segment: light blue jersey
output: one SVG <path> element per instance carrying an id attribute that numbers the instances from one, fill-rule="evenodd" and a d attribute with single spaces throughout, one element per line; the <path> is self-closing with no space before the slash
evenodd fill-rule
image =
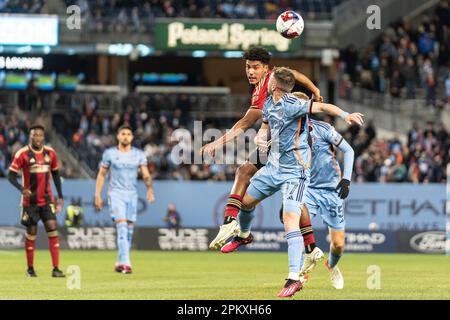
<path id="1" fill-rule="evenodd" d="M 354 154 L 352 149 L 334 127 L 324 122 L 315 120 L 311 120 L 311 125 L 312 129 L 310 132 L 312 143 L 312 156 L 311 181 L 305 197 L 305 202 L 311 215 L 320 215 L 324 223 L 329 227 L 335 230 L 345 230 L 344 201 L 338 195 L 336 188 L 341 178 L 341 170 L 339 164 L 335 159 L 334 148 L 337 147 L 344 152 L 344 178 L 350 181 L 352 172 Z"/>
<path id="2" fill-rule="evenodd" d="M 129 152 L 123 152 L 119 151 L 118 147 L 111 147 L 104 152 L 100 165 L 110 170 L 110 174 L 108 192 L 113 192 L 115 191 L 137 193 L 137 180 L 138 170 L 140 166 L 147 165 L 147 161 L 143 151 L 133 147 Z"/>
<path id="3" fill-rule="evenodd" d="M 291 212 L 300 214 L 302 206 L 304 202 L 304 198 L 309 182 L 310 149 L 308 143 L 308 113 L 311 102 L 306 100 L 301 100 L 290 94 L 286 94 L 275 105 L 272 97 L 267 98 L 266 102 L 263 109 L 263 119 L 269 126 L 271 130 L 271 136 L 272 142 L 267 165 L 257 172 L 251 180 L 247 193 L 255 199 L 262 200 L 281 190 L 283 197 L 283 206 L 285 212 Z"/>
<path id="4" fill-rule="evenodd" d="M 285 94 L 275 105 L 272 96 L 267 98 L 263 108 L 263 121 L 269 124 L 271 137 L 272 142 L 268 160 L 268 164 L 279 168 L 280 172 L 290 172 L 308 169 L 310 164 L 311 158 L 310 149 L 308 143 L 308 115 L 312 102 L 311 100 L 303 100 L 296 97 L 291 94 Z"/>
<path id="5" fill-rule="evenodd" d="M 138 195 L 137 188 L 137 183 L 138 169 L 142 166 L 147 166 L 147 161 L 143 151 L 133 147 L 127 152 L 121 152 L 117 146 L 107 149 L 104 153 L 100 165 L 108 169 L 110 174 L 108 192 L 108 202 L 111 218 L 116 223 L 118 255 L 115 270 L 119 272 L 124 265 L 131 268 L 130 255 L 130 250 L 132 246 L 133 230 L 137 217 Z"/>
<path id="6" fill-rule="evenodd" d="M 312 130 L 310 133 L 312 141 L 312 153 L 313 163 L 311 169 L 311 177 L 310 188 L 317 188 L 335 190 L 341 178 L 341 170 L 339 164 L 335 158 L 335 152 L 334 148 L 338 146 L 342 142 L 343 138 L 335 129 L 334 127 L 327 123 L 311 119 Z"/>

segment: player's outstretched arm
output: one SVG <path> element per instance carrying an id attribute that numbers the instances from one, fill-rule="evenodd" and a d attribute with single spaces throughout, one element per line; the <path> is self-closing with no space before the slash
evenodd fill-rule
<path id="1" fill-rule="evenodd" d="M 200 150 L 201 154 L 206 153 L 210 155 L 210 156 L 214 156 L 215 150 L 224 145 L 228 142 L 231 141 L 238 136 L 254 125 L 261 117 L 262 111 L 257 108 L 250 108 L 246 113 L 243 118 L 236 122 L 234 126 L 229 130 L 223 136 L 216 140 L 203 146 Z"/>
<path id="2" fill-rule="evenodd" d="M 305 87 L 312 92 L 314 101 L 323 102 L 323 98 L 320 93 L 320 89 L 316 86 L 314 84 L 310 79 L 300 72 L 296 70 L 292 69 L 289 70 L 293 73 L 293 74 L 295 78 L 296 82 Z"/>
<path id="3" fill-rule="evenodd" d="M 153 187 L 152 178 L 149 171 L 147 166 L 145 165 L 140 166 L 140 168 L 143 179 L 143 180 L 147 188 L 147 199 L 149 203 L 155 202 L 154 201 L 154 194 Z"/>
<path id="4" fill-rule="evenodd" d="M 349 114 L 349 113 L 334 105 L 325 103 L 318 102 L 314 102 L 311 108 L 310 112 L 314 114 L 323 112 L 328 114 L 332 116 L 336 116 L 340 117 L 344 120 L 350 125 L 354 124 L 362 126 L 364 122 L 364 115 L 361 113 L 355 113 Z"/>
<path id="5" fill-rule="evenodd" d="M 105 180 L 109 170 L 108 168 L 101 166 L 97 176 L 96 182 L 95 199 L 95 207 L 97 211 L 98 211 L 102 210 L 103 206 L 102 196 L 101 196 Z"/>
<path id="6" fill-rule="evenodd" d="M 351 179 L 353 167 L 354 159 L 354 151 L 352 147 L 348 143 L 346 140 L 342 139 L 338 147 L 344 154 L 344 169 L 342 178 L 338 185 L 337 184 L 336 190 L 340 198 L 346 199 L 349 194 L 349 190 Z"/>

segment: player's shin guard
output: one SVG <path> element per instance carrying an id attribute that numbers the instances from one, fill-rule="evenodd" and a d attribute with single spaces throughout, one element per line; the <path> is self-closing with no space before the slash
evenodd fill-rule
<path id="1" fill-rule="evenodd" d="M 291 230 L 286 233 L 286 237 L 288 245 L 288 252 L 289 272 L 288 279 L 299 281 L 299 277 L 300 269 L 303 263 L 303 239 L 301 233 L 299 229 L 295 230 Z"/>
<path id="2" fill-rule="evenodd" d="M 314 234 L 310 219 L 308 218 L 302 217 L 300 224 L 300 229 L 304 242 L 305 251 L 307 254 L 311 253 L 314 249 L 316 247 L 315 242 Z"/>
<path id="3" fill-rule="evenodd" d="M 238 236 L 245 239 L 246 238 L 250 235 L 251 225 L 254 215 L 255 208 L 254 208 L 250 210 L 245 210 L 241 208 L 239 212 L 239 220 L 240 232 Z"/>
<path id="4" fill-rule="evenodd" d="M 36 235 L 32 235 L 26 234 L 25 247 L 26 257 L 27 261 L 27 265 L 29 268 L 34 266 L 34 259 L 35 243 Z"/>
<path id="5" fill-rule="evenodd" d="M 56 230 L 47 231 L 48 237 L 49 250 L 51 255 L 53 267 L 56 268 L 59 266 L 59 250 L 60 246 L 59 242 L 58 231 Z"/>
<path id="6" fill-rule="evenodd" d="M 129 245 L 129 248 L 131 251 L 132 247 L 132 243 L 134 231 L 134 226 L 132 226 L 128 225 L 128 227 L 127 232 L 128 230 L 127 237 Z"/>
<path id="7" fill-rule="evenodd" d="M 237 218 L 237 217 L 242 206 L 242 201 L 243 197 L 239 195 L 235 194 L 230 194 L 228 198 L 225 210 L 225 221 L 227 221 L 227 218 L 232 217 Z"/>
<path id="8" fill-rule="evenodd" d="M 128 227 L 126 222 L 119 222 L 117 223 L 116 224 L 117 235 L 118 255 L 118 262 L 119 264 L 130 265 L 129 253 L 129 249 L 130 247 L 128 241 Z"/>

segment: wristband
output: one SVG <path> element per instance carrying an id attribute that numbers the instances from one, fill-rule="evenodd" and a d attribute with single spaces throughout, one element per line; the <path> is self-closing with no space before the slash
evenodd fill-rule
<path id="1" fill-rule="evenodd" d="M 344 112 L 341 113 L 340 118 L 344 120 L 350 115 L 349 113 L 344 111 Z"/>

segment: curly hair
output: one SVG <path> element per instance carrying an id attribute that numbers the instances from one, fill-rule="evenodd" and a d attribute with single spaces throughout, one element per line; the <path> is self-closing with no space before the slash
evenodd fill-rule
<path id="1" fill-rule="evenodd" d="M 254 47 L 249 49 L 248 49 L 244 52 L 243 57 L 244 60 L 257 61 L 259 61 L 267 65 L 269 64 L 271 59 L 271 55 L 267 49 L 260 47 Z"/>

